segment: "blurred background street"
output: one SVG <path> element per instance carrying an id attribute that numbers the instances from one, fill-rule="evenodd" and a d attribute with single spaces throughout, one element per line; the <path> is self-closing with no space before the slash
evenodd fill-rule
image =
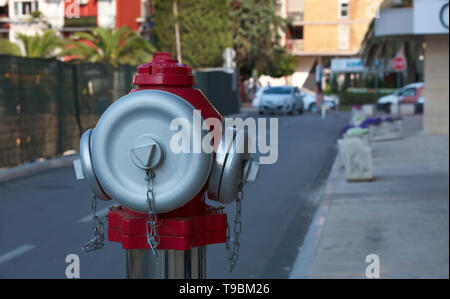
<path id="1" fill-rule="evenodd" d="M 120 243 L 106 239 L 104 249 L 90 253 L 84 253 L 80 247 L 92 237 L 91 192 L 86 182 L 77 181 L 72 162 L 84 154 L 97 161 L 114 156 L 96 152 L 101 146 L 94 146 L 95 134 L 80 148 L 80 139 L 88 129 L 98 130 L 100 117 L 109 113 L 118 99 L 130 94 L 127 101 L 141 89 L 165 91 L 176 103 L 200 110 L 203 117 L 228 117 L 278 119 L 278 158 L 275 164 L 262 165 L 258 179 L 252 184 L 245 185 L 238 264 L 232 273 L 228 272 L 225 244 L 208 245 L 208 278 L 448 278 L 449 254 L 448 166 L 449 105 L 449 0 L 225 0 L 0 0 L 0 278 L 65 278 L 67 254 L 78 254 L 81 264 L 81 278 L 127 278 L 127 259 Z M 78 176 L 90 174 L 100 196 L 115 194 L 111 176 L 101 183 L 101 172 L 124 175 L 115 182 L 121 184 L 134 175 L 150 175 L 144 169 L 152 163 L 154 151 L 161 150 L 159 143 L 129 146 L 130 138 L 107 148 L 121 154 L 130 151 L 132 163 L 115 157 L 96 169 L 80 165 Z M 190 155 L 185 162 L 173 163 L 165 175 L 176 182 L 167 191 L 183 186 L 178 200 L 196 188 L 184 188 L 182 177 L 195 178 L 191 183 L 205 182 L 198 190 L 211 188 L 219 194 L 222 181 L 247 183 L 256 168 L 248 157 L 228 179 L 219 161 L 207 173 L 205 163 L 187 167 Z M 201 195 L 163 214 L 178 225 L 187 219 L 215 219 L 217 226 L 204 225 L 195 237 L 201 240 L 225 236 L 225 224 L 219 229 L 222 212 L 203 206 Z M 169 137 L 168 127 L 159 126 L 160 118 L 141 113 L 113 123 L 117 125 L 109 140 L 136 135 L 135 144 L 143 136 Z M 97 214 L 106 216 L 111 206 L 120 202 L 98 202 Z M 142 120 L 130 133 L 120 128 L 125 122 Z M 224 206 L 232 227 L 235 208 L 234 203 Z M 129 237 L 146 241 L 144 248 L 150 243 L 144 234 L 136 233 Z M 167 103 L 149 97 L 143 105 Z M 169 106 L 166 116 L 180 111 Z M 167 233 L 168 239 L 185 238 Z M 214 170 L 219 182 L 211 183 Z M 185 175 L 189 169 L 197 175 Z M 229 186 L 224 194 L 236 189 Z"/>

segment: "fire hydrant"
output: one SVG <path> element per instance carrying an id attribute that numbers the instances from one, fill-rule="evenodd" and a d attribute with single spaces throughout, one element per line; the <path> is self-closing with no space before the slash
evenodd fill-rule
<path id="1" fill-rule="evenodd" d="M 255 181 L 260 165 L 250 157 L 248 137 L 245 131 L 234 128 L 221 128 L 222 118 L 200 90 L 192 88 L 195 83 L 191 68 L 172 59 L 171 53 L 154 53 L 152 62 L 139 66 L 133 82 L 138 88 L 114 102 L 102 115 L 95 128 L 85 131 L 80 142 L 80 159 L 74 162 L 77 178 L 86 180 L 93 193 L 94 209 L 97 199 L 118 201 L 121 205 L 111 207 L 108 214 L 108 240 L 120 243 L 127 252 L 127 273 L 129 278 L 206 278 L 206 244 L 227 243 L 231 268 L 235 265 L 237 257 L 238 236 L 231 240 L 227 219 L 222 207 L 212 207 L 205 202 L 206 198 L 222 203 L 236 202 L 240 209 L 242 189 L 247 182 Z M 100 228 L 104 222 L 94 215 L 94 238 L 88 247 L 89 251 L 102 247 Z M 205 144 L 214 150 L 205 150 Z"/>

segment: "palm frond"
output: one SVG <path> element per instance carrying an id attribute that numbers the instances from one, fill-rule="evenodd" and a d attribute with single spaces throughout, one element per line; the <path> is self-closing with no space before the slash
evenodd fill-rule
<path id="1" fill-rule="evenodd" d="M 147 58 L 155 51 L 151 44 L 125 26 L 116 30 L 109 28 L 93 28 L 90 33 L 76 33 L 74 40 L 66 42 L 63 53 L 67 55 L 73 55 L 79 57 L 80 59 L 92 62 L 105 62 L 111 64 L 116 68 L 119 64 L 126 63 L 135 64 L 135 62 Z M 83 40 L 91 44 L 86 44 Z"/>
<path id="2" fill-rule="evenodd" d="M 0 39 L 0 53 L 3 54 L 17 56 L 22 56 L 23 54 L 19 46 L 15 43 L 11 42 L 7 39 L 2 39 L 4 38 Z"/>

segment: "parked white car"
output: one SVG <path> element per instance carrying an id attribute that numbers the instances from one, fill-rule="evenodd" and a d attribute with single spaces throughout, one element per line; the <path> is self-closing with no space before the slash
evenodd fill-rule
<path id="1" fill-rule="evenodd" d="M 316 95 L 315 93 L 305 89 L 301 89 L 302 96 L 305 109 L 310 111 L 314 113 L 316 113 L 318 110 L 316 99 Z M 324 102 L 327 106 L 328 109 L 332 109 L 332 110 L 337 108 L 339 104 L 339 99 L 337 96 L 331 95 L 325 95 L 324 98 Z"/>
<path id="2" fill-rule="evenodd" d="M 263 87 L 259 87 L 257 91 L 254 95 L 252 101 L 252 106 L 258 108 L 259 108 L 261 100 L 262 95 L 264 91 L 267 88 Z"/>
<path id="3" fill-rule="evenodd" d="M 270 87 L 266 88 L 262 93 L 259 109 L 260 114 L 269 113 L 275 114 L 276 113 L 292 113 L 297 110 L 300 114 L 304 112 L 304 107 L 301 93 L 299 88 L 291 86 L 278 86 L 276 87 Z"/>
<path id="4" fill-rule="evenodd" d="M 312 111 L 312 109 L 317 108 L 316 105 L 316 97 L 315 93 L 305 89 L 301 89 L 301 92 L 303 96 L 303 100 L 304 106 L 306 110 Z"/>

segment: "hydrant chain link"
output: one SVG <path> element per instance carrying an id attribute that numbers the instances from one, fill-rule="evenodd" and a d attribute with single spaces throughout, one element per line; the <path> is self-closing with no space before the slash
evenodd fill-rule
<path id="1" fill-rule="evenodd" d="M 96 194 L 92 194 L 91 209 L 92 207 L 93 213 L 93 235 L 92 239 L 85 244 L 81 249 L 85 252 L 90 252 L 98 250 L 104 247 L 104 225 L 108 217 L 104 216 L 100 217 L 96 216 L 97 200 Z"/>
<path id="2" fill-rule="evenodd" d="M 226 248 L 228 260 L 228 266 L 229 272 L 233 272 L 232 271 L 237 263 L 239 255 L 240 246 L 239 239 L 242 228 L 241 215 L 241 204 L 244 194 L 243 195 L 242 185 L 236 199 L 236 213 L 234 222 L 233 233 L 234 234 L 233 239 L 233 244 L 231 247 L 231 236 L 229 223 L 227 228 L 226 243 Z"/>
<path id="3" fill-rule="evenodd" d="M 149 219 L 146 223 L 146 232 L 147 242 L 152 251 L 155 256 L 157 256 L 157 247 L 160 242 L 160 237 L 157 232 L 156 228 L 157 220 L 157 216 L 155 212 L 154 186 L 153 180 L 155 176 L 154 172 L 150 171 L 146 171 L 146 175 L 145 179 L 147 183 L 147 191 L 146 195 L 149 208 Z"/>

